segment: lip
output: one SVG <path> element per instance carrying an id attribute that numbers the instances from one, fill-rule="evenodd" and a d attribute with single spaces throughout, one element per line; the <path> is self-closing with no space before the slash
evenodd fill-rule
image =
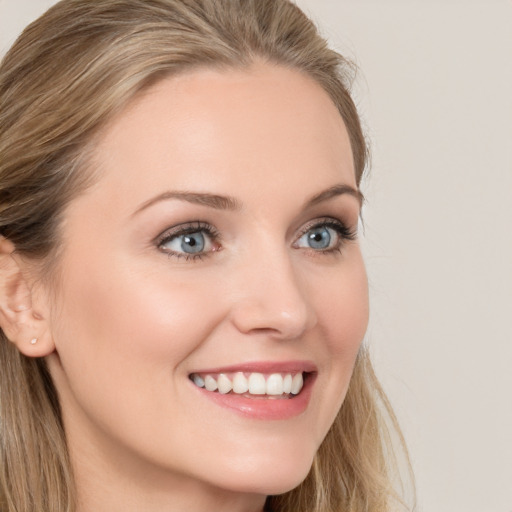
<path id="1" fill-rule="evenodd" d="M 213 368 L 202 368 L 191 371 L 190 374 L 196 373 L 203 374 L 211 373 L 212 374 L 227 373 L 244 372 L 253 373 L 251 372 L 264 373 L 296 373 L 300 372 L 313 373 L 317 373 L 318 370 L 316 365 L 310 361 L 284 361 L 280 362 L 274 361 L 266 361 L 262 362 L 248 362 L 226 366 Z"/>
<path id="2" fill-rule="evenodd" d="M 232 393 L 226 394 L 208 391 L 206 389 L 197 387 L 191 382 L 191 386 L 204 398 L 223 408 L 231 410 L 235 413 L 247 418 L 257 420 L 285 420 L 298 416 L 306 411 L 310 401 L 317 374 L 317 368 L 314 363 L 307 361 L 289 361 L 285 362 L 252 362 L 216 368 L 198 370 L 190 373 L 212 374 L 238 372 L 281 373 L 302 372 L 306 374 L 303 387 L 299 394 L 290 398 L 281 399 L 267 398 L 250 398 L 246 396 Z"/>

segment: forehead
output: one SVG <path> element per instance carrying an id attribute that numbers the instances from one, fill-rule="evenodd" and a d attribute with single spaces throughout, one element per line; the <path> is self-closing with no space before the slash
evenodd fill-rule
<path id="1" fill-rule="evenodd" d="M 314 80 L 298 71 L 266 63 L 257 63 L 246 69 L 226 70 L 201 69 L 163 80 L 144 92 L 107 127 L 94 151 L 94 158 L 100 170 L 102 186 L 112 186 L 128 193 L 135 180 L 141 178 L 136 191 L 148 195 L 161 191 L 162 182 L 169 181 L 169 187 L 185 190 L 197 190 L 199 184 L 210 192 L 228 193 L 250 187 L 255 177 L 264 174 L 272 179 L 276 186 L 291 187 L 299 185 L 303 174 L 316 176 L 320 187 L 341 181 L 356 186 L 349 138 L 341 116 L 328 95 Z"/>

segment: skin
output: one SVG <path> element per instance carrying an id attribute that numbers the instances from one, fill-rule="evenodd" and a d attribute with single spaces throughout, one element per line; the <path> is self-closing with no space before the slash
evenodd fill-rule
<path id="1" fill-rule="evenodd" d="M 47 361 L 60 398 L 80 500 L 79 512 L 212 510 L 261 511 L 266 495 L 287 492 L 306 477 L 314 456 L 342 403 L 368 320 L 367 280 L 358 241 L 340 240 L 336 250 L 321 251 L 304 244 L 303 230 L 318 219 L 333 218 L 356 231 L 360 204 L 356 196 L 346 192 L 305 207 L 307 200 L 339 184 L 357 189 L 347 130 L 332 101 L 319 85 L 299 72 L 259 62 L 248 69 L 223 71 L 202 69 L 162 81 L 136 100 L 105 129 L 93 157 L 99 180 L 67 207 L 62 228 L 62 248 L 57 289 L 38 294 L 38 303 L 46 301 L 45 325 L 49 335 Z M 189 380 L 191 371 L 256 361 L 310 360 L 319 368 L 307 411 L 287 420 L 263 420 L 246 417 L 207 400 Z M 211 224 L 219 235 L 201 259 L 189 259 L 168 253 L 177 243 L 158 247 L 158 236 L 179 224 L 197 221 Z M 220 209 L 175 198 L 146 203 L 169 190 L 229 196 L 237 201 L 237 209 Z"/>

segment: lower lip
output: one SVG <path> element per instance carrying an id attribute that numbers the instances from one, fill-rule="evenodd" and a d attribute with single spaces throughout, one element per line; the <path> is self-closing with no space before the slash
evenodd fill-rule
<path id="1" fill-rule="evenodd" d="M 295 417 L 301 414 L 307 409 L 311 396 L 316 374 L 309 374 L 304 381 L 304 385 L 300 393 L 292 398 L 282 399 L 263 398 L 249 398 L 245 396 L 232 393 L 224 394 L 217 392 L 210 392 L 203 388 L 194 387 L 204 396 L 220 406 L 232 410 L 241 415 L 252 419 L 265 420 L 283 420 Z"/>

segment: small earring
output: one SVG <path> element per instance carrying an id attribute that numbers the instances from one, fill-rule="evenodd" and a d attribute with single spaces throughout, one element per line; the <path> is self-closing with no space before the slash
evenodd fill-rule
<path id="1" fill-rule="evenodd" d="M 33 345 L 35 345 L 37 342 L 38 341 L 37 338 L 34 338 L 29 342 Z"/>

